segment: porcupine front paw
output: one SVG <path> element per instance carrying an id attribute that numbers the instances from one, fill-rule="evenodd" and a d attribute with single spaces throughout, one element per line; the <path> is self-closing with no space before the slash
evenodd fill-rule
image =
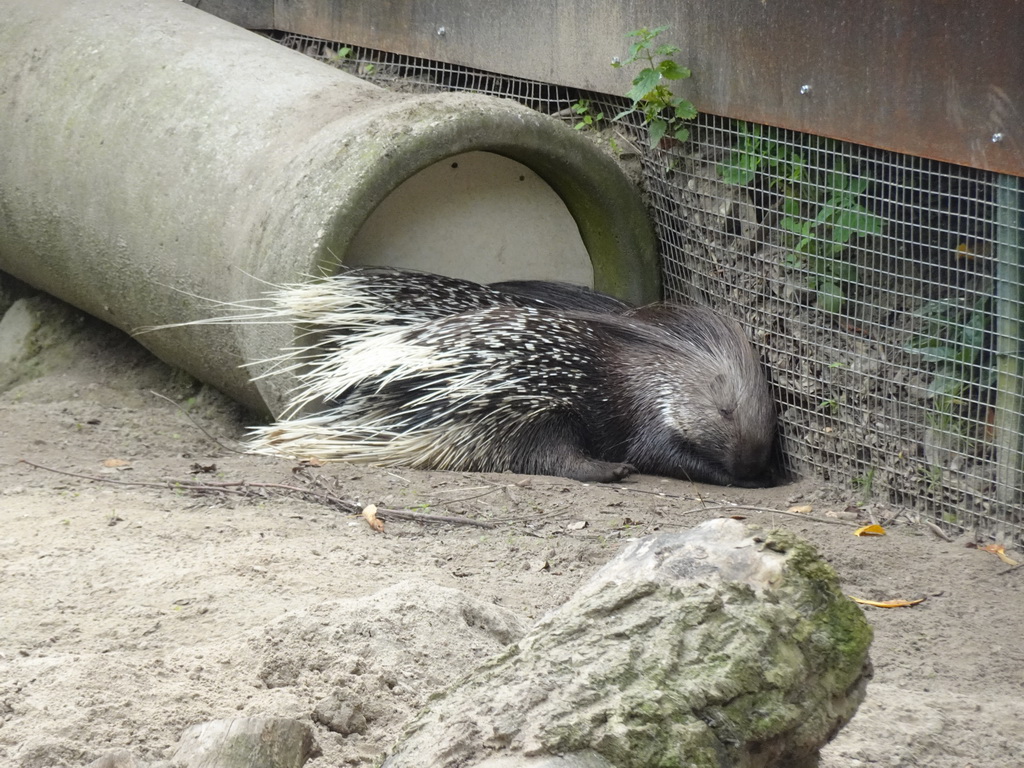
<path id="1" fill-rule="evenodd" d="M 582 464 L 578 467 L 578 471 L 574 472 L 569 476 L 581 482 L 594 482 L 607 483 L 620 481 L 636 471 L 632 465 L 625 463 L 616 463 L 593 460 Z"/>

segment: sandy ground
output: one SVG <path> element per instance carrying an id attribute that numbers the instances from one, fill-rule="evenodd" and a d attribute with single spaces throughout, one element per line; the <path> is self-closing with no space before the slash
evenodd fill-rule
<path id="1" fill-rule="evenodd" d="M 878 505 L 855 508 L 856 498 L 806 482 L 769 490 L 733 490 L 642 476 L 616 486 L 589 486 L 555 478 L 384 470 L 342 465 L 299 471 L 287 461 L 236 454 L 207 438 L 178 408 L 150 392 L 166 394 L 226 446 L 241 435 L 247 417 L 224 398 L 161 364 L 125 336 L 49 301 L 41 305 L 62 322 L 29 335 L 33 354 L 0 372 L 0 766 L 83 766 L 114 748 L 127 748 L 142 762 L 163 760 L 187 725 L 217 718 L 265 713 L 312 721 L 323 755 L 308 766 L 372 765 L 428 696 L 518 637 L 535 619 L 564 600 L 629 537 L 688 527 L 716 515 L 742 515 L 761 525 L 787 527 L 815 543 L 836 568 L 848 594 L 871 599 L 928 598 L 910 609 L 864 608 L 877 633 L 872 652 L 876 673 L 860 712 L 822 755 L 825 768 L 865 765 L 996 768 L 1024 765 L 1024 568 L 1014 570 L 965 538 L 944 542 L 903 511 Z M 387 520 L 385 533 L 375 533 L 361 518 L 275 488 L 249 487 L 249 498 L 177 488 L 174 481 L 305 486 L 313 480 L 361 503 L 497 523 L 493 528 Z M 870 516 L 891 523 L 886 537 L 858 539 L 851 530 Z M 812 505 L 816 520 L 779 513 L 796 504 Z M 35 468 L 19 459 L 92 479 Z"/>

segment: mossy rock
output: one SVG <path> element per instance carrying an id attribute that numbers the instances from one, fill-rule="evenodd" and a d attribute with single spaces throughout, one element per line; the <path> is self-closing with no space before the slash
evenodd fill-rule
<path id="1" fill-rule="evenodd" d="M 814 765 L 820 748 L 851 718 L 863 697 L 870 672 L 868 653 L 872 633 L 860 609 L 840 592 L 835 573 L 809 545 L 784 532 L 758 533 L 733 520 L 713 520 L 684 533 L 655 535 L 631 543 L 560 608 L 541 620 L 518 644 L 481 667 L 421 713 L 384 766 L 453 765 L 500 766 L 512 757 L 536 766 L 605 764 L 617 768 L 749 768 Z"/>

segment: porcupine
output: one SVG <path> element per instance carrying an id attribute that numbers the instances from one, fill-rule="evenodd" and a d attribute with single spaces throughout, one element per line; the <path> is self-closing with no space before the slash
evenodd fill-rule
<path id="1" fill-rule="evenodd" d="M 274 425 L 253 429 L 251 448 L 256 452 L 434 469 L 513 472 L 564 476 L 584 481 L 614 482 L 636 471 L 727 485 L 757 486 L 765 483 L 775 430 L 775 410 L 759 359 L 737 323 L 702 307 L 655 305 L 635 309 L 617 299 L 574 286 L 530 281 L 484 285 L 436 275 L 397 270 L 356 268 L 310 283 L 285 288 L 271 296 L 271 309 L 263 313 L 304 326 L 311 335 L 302 337 L 289 367 L 300 381 L 286 412 Z"/>

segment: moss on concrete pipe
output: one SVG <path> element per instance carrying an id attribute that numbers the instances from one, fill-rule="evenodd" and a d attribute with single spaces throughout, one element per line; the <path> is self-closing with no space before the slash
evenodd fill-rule
<path id="1" fill-rule="evenodd" d="M 474 95 L 389 93 L 174 0 L 0 0 L 0 148 L 0 268 L 127 331 L 211 316 L 209 301 L 249 300 L 266 287 L 336 270 L 368 217 L 399 185 L 435 163 L 468 152 L 486 152 L 510 158 L 535 172 L 565 204 L 591 257 L 595 286 L 636 301 L 656 299 L 659 288 L 654 239 L 638 193 L 610 158 L 564 125 L 512 102 Z M 287 381 L 250 382 L 251 364 L 272 357 L 292 340 L 293 329 L 246 326 L 193 326 L 139 337 L 154 353 L 259 410 L 278 412 Z"/>

